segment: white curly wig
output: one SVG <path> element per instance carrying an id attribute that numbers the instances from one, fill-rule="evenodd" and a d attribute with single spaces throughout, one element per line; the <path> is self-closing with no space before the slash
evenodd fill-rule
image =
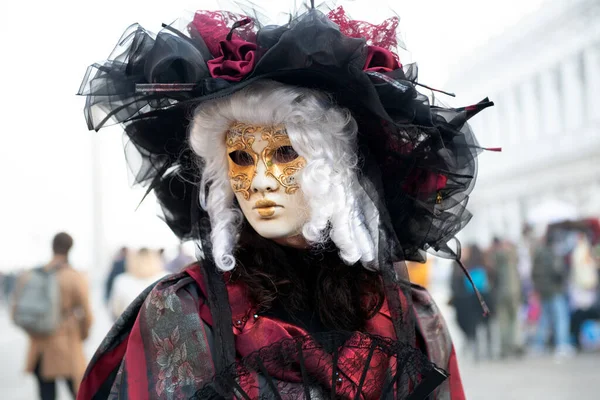
<path id="1" fill-rule="evenodd" d="M 235 266 L 234 250 L 243 216 L 235 201 L 228 174 L 228 165 L 225 136 L 232 123 L 237 122 L 259 125 L 284 125 L 294 148 L 298 154 L 306 159 L 307 163 L 297 177 L 310 212 L 310 217 L 301 230 L 304 237 L 312 245 L 321 245 L 329 239 L 338 247 L 340 257 L 344 262 L 351 265 L 359 261 L 367 268 L 377 267 L 378 215 L 376 207 L 359 183 L 357 175 L 357 124 L 349 111 L 334 105 L 328 96 L 319 91 L 282 84 L 274 81 L 261 80 L 229 96 L 205 102 L 197 108 L 190 126 L 189 141 L 203 168 L 202 179 L 200 183 L 200 203 L 209 215 L 212 227 L 211 238 L 215 263 L 223 271 L 232 270 Z"/>

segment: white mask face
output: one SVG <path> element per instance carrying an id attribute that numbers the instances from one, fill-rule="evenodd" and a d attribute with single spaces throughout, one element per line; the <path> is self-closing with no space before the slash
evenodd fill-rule
<path id="1" fill-rule="evenodd" d="M 293 245 L 302 245 L 303 240 L 298 240 L 302 227 L 309 220 L 309 212 L 303 195 L 295 176 L 306 164 L 305 159 L 296 153 L 283 126 L 256 126 L 239 123 L 234 123 L 227 133 L 226 139 L 229 167 L 229 176 L 231 184 L 242 211 L 248 221 L 257 233 L 266 238 Z"/>

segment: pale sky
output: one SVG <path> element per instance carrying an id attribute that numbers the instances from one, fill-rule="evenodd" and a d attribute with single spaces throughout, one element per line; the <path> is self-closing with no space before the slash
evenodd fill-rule
<path id="1" fill-rule="evenodd" d="M 153 199 L 148 199 L 136 213 L 135 209 L 143 191 L 129 189 L 122 149 L 121 130 L 117 127 L 95 134 L 88 133 L 82 111 L 85 99 L 75 96 L 88 65 L 106 58 L 125 29 L 135 21 L 152 31 L 194 9 L 214 9 L 216 2 L 180 0 L 160 1 L 149 0 L 55 1 L 13 1 L 0 4 L 0 46 L 3 55 L 0 64 L 3 94 L 0 98 L 2 145 L 0 149 L 0 167 L 2 182 L 0 197 L 0 271 L 42 262 L 49 254 L 49 239 L 58 230 L 66 230 L 75 236 L 76 244 L 72 260 L 83 269 L 106 262 L 112 254 L 105 254 L 101 260 L 94 260 L 92 217 L 94 204 L 101 205 L 105 240 L 102 247 L 111 251 L 120 245 L 166 247 L 173 246 L 176 242 L 164 223 L 157 218 Z M 391 8 L 400 16 L 403 37 L 411 55 L 401 54 L 403 63 L 415 60 L 419 65 L 421 82 L 434 87 L 443 88 L 447 69 L 460 61 L 460 56 L 484 44 L 491 37 L 498 36 L 525 15 L 535 11 L 544 0 L 434 0 L 388 1 L 355 0 L 342 3 L 353 18 L 377 22 L 390 15 Z M 294 1 L 256 0 L 264 9 L 284 11 Z M 92 145 L 100 155 L 100 176 L 93 180 L 92 165 Z"/>

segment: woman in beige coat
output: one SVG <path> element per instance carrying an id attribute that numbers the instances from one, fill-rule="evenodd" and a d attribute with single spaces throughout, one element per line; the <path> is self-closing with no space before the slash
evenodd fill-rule
<path id="1" fill-rule="evenodd" d="M 56 396 L 56 379 L 66 379 L 74 398 L 86 368 L 87 361 L 84 354 L 83 341 L 87 338 L 92 321 L 92 315 L 88 298 L 88 289 L 87 282 L 83 275 L 72 268 L 68 263 L 68 253 L 73 243 L 72 237 L 65 233 L 58 233 L 53 240 L 53 246 L 54 258 L 44 267 L 48 269 L 56 269 L 60 292 L 61 311 L 63 318 L 57 330 L 52 335 L 40 337 L 30 336 L 29 348 L 26 363 L 26 371 L 35 374 L 38 382 L 41 400 L 54 400 Z M 25 282 L 23 278 L 21 285 Z"/>

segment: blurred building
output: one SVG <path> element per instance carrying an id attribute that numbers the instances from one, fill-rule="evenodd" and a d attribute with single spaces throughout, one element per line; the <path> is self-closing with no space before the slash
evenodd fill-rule
<path id="1" fill-rule="evenodd" d="M 516 239 L 524 222 L 542 214 L 555 212 L 570 217 L 600 216 L 600 0 L 548 0 L 535 13 L 526 17 L 468 57 L 460 59 L 453 69 L 445 88 L 459 94 L 458 100 L 462 105 L 471 104 L 488 95 L 497 105 L 472 119 L 472 125 L 483 147 L 503 147 L 503 153 L 484 153 L 479 159 L 479 180 L 469 207 L 475 216 L 464 232 L 463 240 L 488 243 L 493 235 L 501 235 Z M 554 211 L 544 211 L 543 207 L 554 207 Z"/>

